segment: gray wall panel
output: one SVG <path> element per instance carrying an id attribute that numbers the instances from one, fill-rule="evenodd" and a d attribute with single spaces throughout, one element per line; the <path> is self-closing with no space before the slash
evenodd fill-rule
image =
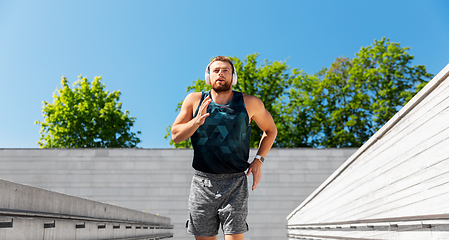
<path id="1" fill-rule="evenodd" d="M 187 204 L 191 178 L 193 173 L 191 166 L 193 154 L 192 150 L 170 149 L 0 149 L 0 178 L 7 180 L 30 185 L 136 210 L 162 215 L 170 218 L 173 225 L 174 239 L 194 239 L 186 233 L 184 226 L 187 216 Z M 255 192 L 250 192 L 249 214 L 248 221 L 250 229 L 245 238 L 249 240 L 281 240 L 287 239 L 286 216 L 358 149 L 272 149 L 267 157 L 262 169 L 262 180 Z M 256 150 L 252 149 L 250 156 L 255 156 Z M 250 185 L 253 179 L 249 178 Z"/>

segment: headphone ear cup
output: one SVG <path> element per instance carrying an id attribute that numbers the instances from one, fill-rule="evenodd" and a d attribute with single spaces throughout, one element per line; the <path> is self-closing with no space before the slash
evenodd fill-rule
<path id="1" fill-rule="evenodd" d="M 233 78 L 232 85 L 236 85 L 237 83 L 237 73 L 235 67 L 234 68 Z"/>
<path id="2" fill-rule="evenodd" d="M 206 72 L 205 75 L 205 81 L 207 85 L 210 85 L 210 80 L 209 73 Z"/>
<path id="3" fill-rule="evenodd" d="M 208 64 L 205 70 L 205 81 L 207 85 L 210 85 L 210 78 L 208 69 L 210 64 Z"/>

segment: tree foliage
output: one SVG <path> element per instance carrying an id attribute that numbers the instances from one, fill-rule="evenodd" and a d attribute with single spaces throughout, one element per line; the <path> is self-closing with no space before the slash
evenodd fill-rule
<path id="1" fill-rule="evenodd" d="M 321 124 L 319 131 L 312 142 L 313 146 L 332 147 L 359 147 L 376 132 L 420 90 L 425 86 L 432 75 L 426 72 L 425 66 L 409 66 L 413 57 L 407 53 L 408 48 L 401 48 L 399 43 L 393 43 L 384 38 L 379 41 L 375 40 L 371 46 L 361 48 L 353 59 L 343 58 L 337 58 L 329 69 L 324 69 L 318 74 L 321 78 L 319 85 L 313 90 L 314 99 L 317 103 L 316 116 Z"/>
<path id="2" fill-rule="evenodd" d="M 246 57 L 243 62 L 237 58 L 231 57 L 239 76 L 238 81 L 239 83 L 233 88 L 237 91 L 260 98 L 264 104 L 266 109 L 270 112 L 278 128 L 280 128 L 283 120 L 281 113 L 283 102 L 286 96 L 286 90 L 289 86 L 292 77 L 288 72 L 288 67 L 285 62 L 276 61 L 272 62 L 265 60 L 259 67 L 256 60 L 259 54 L 253 54 Z M 251 122 L 252 132 L 250 142 L 250 147 L 257 148 L 263 133 L 254 121 Z"/>
<path id="3" fill-rule="evenodd" d="M 87 78 L 80 75 L 71 89 L 66 77 L 62 78 L 61 83 L 62 87 L 57 89 L 53 96 L 53 103 L 43 102 L 43 110 L 44 122 L 36 121 L 35 124 L 41 125 L 40 133 L 41 137 L 37 144 L 42 148 L 135 148 L 141 141 L 137 136 L 140 132 L 134 133 L 130 131 L 135 122 L 135 118 L 130 116 L 128 111 L 121 112 L 122 103 L 117 101 L 119 101 L 120 91 L 115 91 L 111 93 L 104 90 L 105 86 L 101 81 L 101 77 L 95 77 L 94 81 L 90 83 Z"/>
<path id="4" fill-rule="evenodd" d="M 410 66 L 414 57 L 408 54 L 409 47 L 402 48 L 399 43 L 393 43 L 384 38 L 379 41 L 375 40 L 373 44 L 367 47 L 362 47 L 352 60 L 346 57 L 337 58 L 331 66 L 311 75 L 299 69 L 289 69 L 285 62 L 270 62 L 266 60 L 261 64 L 257 63 L 258 54 L 249 55 L 242 61 L 236 57 L 231 57 L 238 73 L 238 84 L 232 88 L 236 90 L 259 97 L 264 103 L 267 110 L 271 113 L 278 129 L 278 134 L 274 147 L 359 147 L 377 131 L 419 91 L 426 85 L 432 74 L 427 73 L 426 68 L 422 65 Z M 187 88 L 187 92 L 209 90 L 209 86 L 205 84 L 204 80 L 199 79 Z M 253 121 L 252 128 L 251 147 L 257 147 L 262 132 Z M 174 146 L 177 147 L 191 147 L 191 143 L 187 141 Z M 169 126 L 165 138 L 170 136 Z M 181 102 L 176 110 L 180 108 Z"/>

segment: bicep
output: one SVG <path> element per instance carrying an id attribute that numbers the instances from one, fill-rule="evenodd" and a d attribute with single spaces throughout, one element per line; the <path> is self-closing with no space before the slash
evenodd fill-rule
<path id="1" fill-rule="evenodd" d="M 252 112 L 252 120 L 254 120 L 261 130 L 266 132 L 270 131 L 274 131 L 276 128 L 274 121 L 271 115 L 266 109 L 263 103 L 260 99 L 257 98 L 252 100 L 250 104 Z"/>
<path id="2" fill-rule="evenodd" d="M 259 113 L 253 116 L 253 120 L 254 120 L 261 130 L 265 132 L 274 131 L 276 128 L 274 121 L 270 113 L 264 108 L 262 109 L 261 109 Z"/>
<path id="3" fill-rule="evenodd" d="M 180 111 L 173 124 L 173 128 L 174 127 L 177 125 L 186 123 L 193 119 L 193 104 L 195 101 L 195 96 L 191 94 L 189 94 L 184 100 L 181 107 Z"/>
<path id="4" fill-rule="evenodd" d="M 175 120 L 173 124 L 173 127 L 177 126 L 175 125 L 183 124 L 188 122 L 193 118 L 192 115 L 191 111 L 187 106 L 186 108 L 182 107 L 179 114 L 178 115 Z"/>

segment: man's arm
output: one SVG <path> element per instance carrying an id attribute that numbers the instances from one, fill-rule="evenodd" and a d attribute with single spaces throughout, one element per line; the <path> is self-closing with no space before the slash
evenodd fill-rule
<path id="1" fill-rule="evenodd" d="M 204 123 L 206 117 L 210 115 L 207 112 L 207 107 L 211 101 L 209 97 L 206 97 L 201 104 L 200 108 L 196 117 L 193 119 L 193 110 L 198 104 L 201 98 L 201 93 L 190 93 L 184 100 L 180 112 L 174 122 L 171 129 L 173 142 L 177 143 L 181 142 L 192 136 L 195 131 Z"/>
<path id="2" fill-rule="evenodd" d="M 262 101 L 256 97 L 252 96 L 246 95 L 245 104 L 252 120 L 254 120 L 259 127 L 263 132 L 263 134 L 259 143 L 259 148 L 257 154 L 265 157 L 271 148 L 274 142 L 277 135 L 277 129 L 272 117 L 270 113 L 266 110 Z M 261 178 L 261 167 L 262 163 L 258 160 L 255 159 L 251 164 L 248 170 L 247 175 L 248 177 L 252 172 L 253 176 L 253 183 L 252 190 L 254 191 L 259 183 Z"/>

